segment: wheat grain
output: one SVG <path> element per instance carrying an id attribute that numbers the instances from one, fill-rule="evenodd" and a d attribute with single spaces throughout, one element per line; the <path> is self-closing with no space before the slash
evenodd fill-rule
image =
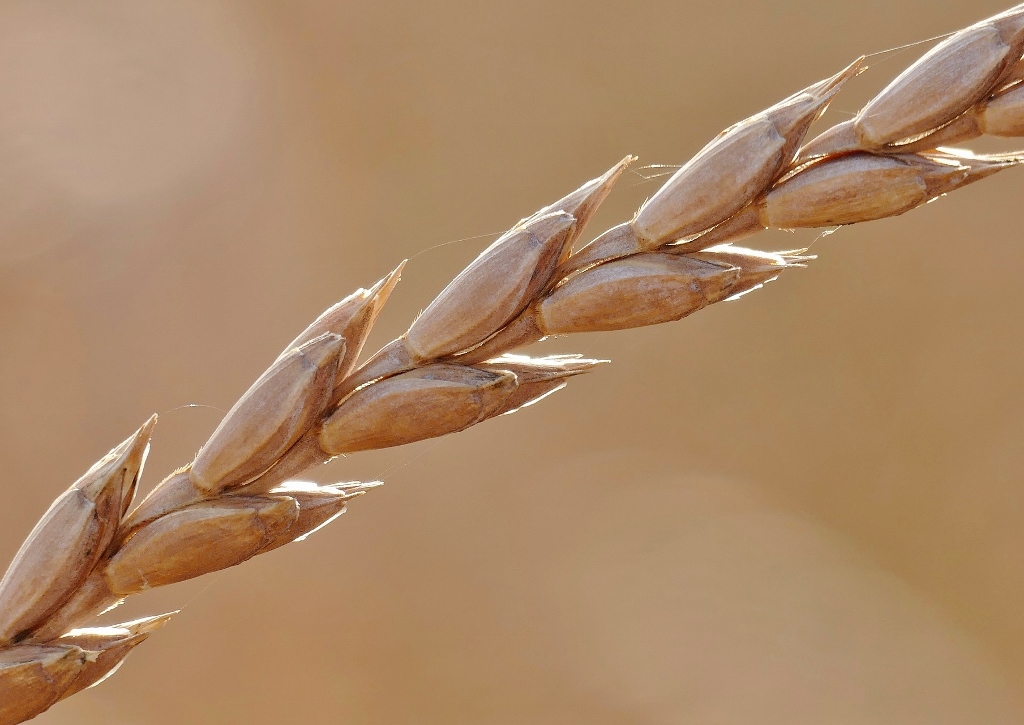
<path id="1" fill-rule="evenodd" d="M 633 158 L 628 157 L 591 182 L 515 225 L 452 281 L 402 335 L 355 368 L 367 335 L 401 274 L 401 266 L 369 289 L 358 291 L 328 310 L 299 335 L 232 408 L 191 463 L 167 477 L 129 514 L 156 419 L 151 419 L 61 495 L 33 529 L 0 584 L 0 725 L 23 721 L 112 673 L 134 647 L 167 621 L 170 614 L 102 629 L 76 629 L 126 596 L 226 568 L 307 535 L 344 512 L 346 502 L 377 483 L 317 485 L 288 480 L 340 453 L 394 446 L 451 433 L 537 401 L 602 362 L 571 356 L 532 358 L 510 353 L 548 335 L 638 327 L 679 319 L 715 302 L 740 295 L 811 259 L 800 252 L 769 253 L 735 247 L 730 243 L 767 228 L 817 227 L 857 223 L 901 214 L 937 197 L 1024 161 L 1017 153 L 985 156 L 939 146 L 987 134 L 1024 136 L 1024 4 L 950 36 L 905 71 L 852 118 L 804 145 L 806 132 L 848 80 L 861 71 L 865 59 L 726 130 L 670 178 L 632 218 L 576 249 L 589 219 Z"/>

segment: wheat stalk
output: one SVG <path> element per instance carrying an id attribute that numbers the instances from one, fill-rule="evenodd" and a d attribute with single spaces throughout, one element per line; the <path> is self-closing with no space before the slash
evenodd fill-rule
<path id="1" fill-rule="evenodd" d="M 401 335 L 357 367 L 362 345 L 401 274 L 402 267 L 331 307 L 297 337 L 233 407 L 191 463 L 166 477 L 138 507 L 130 511 L 154 427 L 155 415 L 58 498 L 28 536 L 0 584 L 0 725 L 24 721 L 111 674 L 135 646 L 168 621 L 170 614 L 103 628 L 80 629 L 127 596 L 229 567 L 309 534 L 344 512 L 347 501 L 374 486 L 375 482 L 321 486 L 290 480 L 309 468 L 344 453 L 389 447 L 452 433 L 535 402 L 602 362 L 574 356 L 526 357 L 513 352 L 552 334 L 632 328 L 679 319 L 713 303 L 741 295 L 812 259 L 801 250 L 769 254 L 732 244 L 763 229 L 844 225 L 895 216 L 1002 169 L 1024 163 L 1021 154 L 982 155 L 941 146 L 986 135 L 1024 137 L 1024 4 L 950 36 L 906 70 L 853 117 L 804 144 L 806 133 L 846 82 L 863 70 L 865 59 L 724 131 L 664 184 L 629 220 L 579 246 L 586 224 L 633 158 L 629 157 L 572 193 L 517 223 L 459 274 Z"/>

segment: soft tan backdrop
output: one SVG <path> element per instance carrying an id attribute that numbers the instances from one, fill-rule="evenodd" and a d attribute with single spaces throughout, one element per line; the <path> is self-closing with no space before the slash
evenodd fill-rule
<path id="1" fill-rule="evenodd" d="M 668 724 L 685 723 L 1024 723 L 1024 321 L 1021 172 L 1009 172 L 900 218 L 845 229 L 814 244 L 819 261 L 745 298 L 666 327 L 546 342 L 546 349 L 611 357 L 610 365 L 539 405 L 450 438 L 339 461 L 321 472 L 325 480 L 381 476 L 387 481 L 323 533 L 235 569 L 140 598 L 126 606 L 123 618 L 188 605 L 108 683 L 53 708 L 39 723 L 473 723 Z M 3 567 L 50 500 L 153 411 L 162 415 L 147 473 L 149 485 L 186 460 L 281 346 L 328 304 L 413 258 L 370 346 L 389 340 L 475 254 L 499 231 L 633 152 L 645 163 L 681 164 L 723 127 L 842 67 L 855 57 L 950 31 L 1005 8 L 1007 0 L 422 2 L 9 0 L 0 5 L 0 561 Z M 915 49 L 877 62 L 837 102 L 829 118 L 840 119 L 918 55 Z M 657 186 L 627 175 L 593 229 L 619 222 Z M 757 244 L 783 249 L 813 241 L 811 234 L 764 234 Z"/>

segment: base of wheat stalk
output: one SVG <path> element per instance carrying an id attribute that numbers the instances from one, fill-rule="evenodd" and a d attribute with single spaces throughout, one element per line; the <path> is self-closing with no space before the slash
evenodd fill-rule
<path id="1" fill-rule="evenodd" d="M 865 58 L 724 131 L 674 174 L 629 220 L 581 244 L 587 222 L 634 158 L 630 157 L 558 201 L 519 221 L 456 276 L 402 335 L 358 365 L 366 337 L 401 275 L 402 267 L 328 309 L 294 340 L 231 409 L 192 462 L 168 476 L 137 507 L 131 509 L 155 423 L 155 416 L 60 495 L 29 535 L 0 583 L 0 725 L 21 722 L 110 675 L 133 648 L 168 621 L 170 614 L 102 628 L 82 628 L 126 597 L 232 566 L 308 535 L 344 512 L 347 502 L 377 483 L 310 484 L 293 480 L 305 470 L 345 453 L 395 446 L 452 433 L 535 402 L 602 362 L 575 356 L 528 357 L 514 352 L 549 335 L 624 329 L 677 320 L 714 303 L 746 293 L 812 259 L 801 250 L 771 253 L 735 246 L 735 242 L 762 230 L 829 227 L 895 216 L 998 171 L 1024 163 L 1022 154 L 979 155 L 947 145 L 986 135 L 1024 137 L 1024 4 L 949 36 L 913 64 L 850 119 L 805 143 L 805 135 L 843 86 L 865 67 Z"/>

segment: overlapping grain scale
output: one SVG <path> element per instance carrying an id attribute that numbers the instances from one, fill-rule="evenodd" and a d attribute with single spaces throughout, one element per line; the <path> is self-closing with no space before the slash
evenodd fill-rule
<path id="1" fill-rule="evenodd" d="M 455 359 L 465 364 L 478 364 L 509 350 L 521 348 L 554 334 L 625 329 L 678 320 L 714 302 L 728 298 L 772 278 L 786 268 L 802 265 L 805 258 L 766 253 L 719 244 L 703 257 L 680 254 L 677 248 L 668 245 L 663 251 L 636 254 L 594 266 L 572 276 L 548 295 L 534 303 L 500 333 L 479 348 Z"/>
<path id="2" fill-rule="evenodd" d="M 685 255 L 691 258 L 722 266 L 729 265 L 736 267 L 740 270 L 739 280 L 728 290 L 729 294 L 724 300 L 733 300 L 776 279 L 784 270 L 804 267 L 817 256 L 807 254 L 808 249 L 797 249 L 775 252 L 771 252 L 740 247 L 732 244 L 723 244 Z"/>
<path id="3" fill-rule="evenodd" d="M 1005 79 L 1001 83 L 1001 88 L 1006 88 L 1024 79 L 1024 55 L 1020 60 L 1010 68 L 1006 75 Z"/>
<path id="4" fill-rule="evenodd" d="M 1004 137 L 1017 137 L 1024 136 L 1024 81 L 995 95 L 980 106 L 976 114 L 971 114 L 977 119 L 976 123 L 981 133 Z"/>
<path id="5" fill-rule="evenodd" d="M 39 644 L 49 642 L 79 627 L 85 626 L 97 616 L 120 605 L 123 601 L 124 597 L 111 591 L 103 574 L 102 565 L 94 569 L 81 585 L 63 605 L 40 626 L 35 629 L 26 637 L 25 642 Z"/>
<path id="6" fill-rule="evenodd" d="M 967 149 L 951 148 L 942 148 L 918 154 L 931 161 L 944 164 L 965 166 L 968 170 L 967 177 L 957 184 L 957 188 L 973 183 L 1006 169 L 1024 165 L 1024 151 L 992 154 L 977 154 Z"/>
<path id="7" fill-rule="evenodd" d="M 1007 138 L 1024 137 L 1024 60 L 1017 65 L 1010 78 L 1012 82 L 999 88 L 989 96 L 973 106 L 949 123 L 906 143 L 892 148 L 901 153 L 914 153 L 965 142 L 986 135 Z M 849 131 L 842 131 L 837 134 L 839 142 L 843 143 L 843 137 L 851 135 Z M 822 136 L 826 144 L 830 143 L 825 132 Z M 810 153 L 816 152 L 811 148 Z"/>
<path id="8" fill-rule="evenodd" d="M 815 84 L 768 109 L 738 123 L 724 131 L 674 174 L 639 210 L 629 226 L 599 237 L 578 252 L 558 272 L 562 277 L 601 261 L 645 251 L 652 251 L 667 243 L 699 233 L 725 220 L 763 192 L 784 172 L 794 157 L 810 126 L 823 112 L 844 83 L 859 72 L 863 57 L 832 77 Z"/>
<path id="9" fill-rule="evenodd" d="M 943 147 L 914 153 L 885 155 L 858 152 L 844 153 L 805 164 L 761 198 L 722 224 L 696 239 L 678 243 L 678 249 L 687 253 L 711 244 L 734 242 L 770 227 L 782 228 L 813 227 L 855 223 L 898 215 L 960 187 L 1021 163 L 1021 153 L 981 155 L 965 150 Z"/>
<path id="10" fill-rule="evenodd" d="M 455 364 L 433 364 L 377 381 L 357 390 L 325 421 L 319 438 L 321 448 L 330 455 L 396 446 L 459 431 L 493 415 L 515 391 L 518 385 L 516 375 L 510 372 L 493 372 Z"/>
<path id="11" fill-rule="evenodd" d="M 551 275 L 569 244 L 576 222 L 572 214 L 562 211 L 555 212 L 523 222 L 494 243 L 454 279 L 428 306 L 410 327 L 405 336 L 406 345 L 416 360 L 424 361 L 458 353 L 478 344 L 503 326 L 524 308 L 549 282 Z"/>
<path id="12" fill-rule="evenodd" d="M 385 346 L 339 386 L 334 399 L 338 402 L 358 387 L 381 377 L 395 374 L 474 347 L 502 328 L 524 308 L 559 279 L 554 270 L 566 259 L 583 228 L 634 157 L 627 156 L 603 175 L 585 184 L 575 191 L 520 222 L 482 253 L 448 285 L 417 319 L 404 336 Z"/>
<path id="13" fill-rule="evenodd" d="M 141 526 L 167 513 L 207 498 L 209 494 L 195 486 L 190 471 L 191 463 L 169 475 L 155 487 L 135 509 L 125 517 L 121 524 L 115 544 L 119 547 Z"/>
<path id="14" fill-rule="evenodd" d="M 83 479 L 108 475 L 116 482 L 120 477 L 121 487 L 121 496 L 120 515 L 124 517 L 134 500 L 150 449 L 152 434 L 159 417 L 155 413 L 131 436 L 91 467 L 90 471 L 86 473 Z M 74 485 L 80 485 L 81 481 Z"/>
<path id="15" fill-rule="evenodd" d="M 122 664 L 132 650 L 148 638 L 151 634 L 164 626 L 178 612 L 171 612 L 165 614 L 143 618 L 112 626 L 81 629 L 74 630 L 56 640 L 55 644 L 65 646 L 76 646 L 86 651 L 86 661 L 80 673 L 59 698 L 64 699 L 80 691 L 97 685 L 112 675 Z"/>
<path id="16" fill-rule="evenodd" d="M 194 504 L 167 514 L 141 527 L 103 566 L 102 573 L 111 591 L 120 596 L 136 594 L 151 588 L 179 582 L 236 565 L 254 556 L 295 523 L 299 515 L 299 506 L 295 499 L 287 496 L 249 497 L 231 496 Z"/>
<path id="17" fill-rule="evenodd" d="M 346 501 L 367 491 L 378 483 L 342 483 L 326 486 L 294 482 L 271 490 L 268 497 L 232 496 L 197 504 L 198 493 L 185 485 L 178 505 L 144 520 L 133 521 L 128 535 L 121 543 L 113 561 L 93 572 L 69 601 L 52 615 L 44 626 L 30 635 L 30 642 L 47 642 L 89 622 L 99 613 L 116 605 L 129 593 L 123 573 L 112 574 L 112 570 L 128 570 L 140 560 L 160 561 L 158 573 L 145 573 L 149 570 L 139 564 L 139 575 L 154 587 L 187 579 L 241 562 L 255 555 L 304 537 L 342 512 Z M 187 475 L 176 478 L 187 485 Z M 230 541 L 218 544 L 223 536 Z"/>
<path id="18" fill-rule="evenodd" d="M 761 209 L 762 197 L 741 210 L 734 216 L 694 239 L 681 241 L 664 247 L 663 251 L 679 254 L 687 254 L 725 244 L 732 244 L 766 229 L 761 217 Z"/>
<path id="19" fill-rule="evenodd" d="M 588 182 L 556 202 L 543 208 L 524 221 L 529 221 L 555 212 L 562 211 L 572 215 L 576 220 L 576 224 L 564 249 L 559 263 L 564 262 L 595 212 L 607 197 L 623 172 L 638 158 L 629 154 L 604 174 Z"/>
<path id="20" fill-rule="evenodd" d="M 103 458 L 54 502 L 26 539 L 0 583 L 0 646 L 12 642 L 43 622 L 80 586 L 113 539 L 123 512 L 132 499 L 143 464 L 156 417 L 154 416 L 130 438 Z"/>
<path id="21" fill-rule="evenodd" d="M 122 546 L 139 528 L 172 512 L 213 497 L 229 486 L 241 488 L 277 463 L 310 429 L 316 427 L 333 393 L 337 367 L 347 345 L 339 335 L 327 331 L 278 358 L 226 415 L 198 455 L 195 462 L 176 471 L 162 481 L 123 522 L 118 540 Z M 375 287 L 388 292 L 387 285 L 398 279 L 394 272 Z M 265 493 L 274 483 L 259 491 L 246 493 Z"/>
<path id="22" fill-rule="evenodd" d="M 677 245 L 676 251 L 688 252 L 709 242 L 716 244 L 735 241 L 767 228 L 787 229 L 844 225 L 897 216 L 953 190 L 1005 169 L 1021 164 L 1021 155 L 1015 154 L 980 155 L 952 148 L 920 154 L 902 154 L 889 156 L 858 152 L 821 160 L 786 178 L 763 197 L 699 239 Z"/>
<path id="23" fill-rule="evenodd" d="M 321 449 L 320 442 L 321 424 L 312 428 L 294 445 L 290 448 L 274 466 L 265 473 L 251 482 L 231 491 L 230 494 L 247 495 L 261 495 L 301 475 L 312 467 L 326 463 L 334 457 Z"/>
<path id="24" fill-rule="evenodd" d="M 786 228 L 815 227 L 855 223 L 900 215 L 957 186 L 968 178 L 969 168 L 958 164 L 939 164 L 919 156 L 886 157 L 863 153 L 857 153 L 813 165 L 773 188 L 759 205 L 759 212 L 765 227 Z"/>
<path id="25" fill-rule="evenodd" d="M 412 324 L 406 334 L 385 346 L 339 386 L 335 397 L 339 400 L 361 385 L 381 377 L 416 367 L 475 346 L 501 328 L 530 302 L 548 284 L 559 261 L 570 247 L 576 222 L 572 215 L 562 210 L 523 220 L 486 249 L 441 292 Z"/>
<path id="26" fill-rule="evenodd" d="M 679 255 L 667 252 L 650 252 L 612 261 L 589 269 L 571 278 L 535 306 L 536 326 L 545 335 L 626 329 L 678 320 L 715 302 L 725 299 L 776 276 L 783 270 L 794 265 L 786 257 L 729 247 L 724 250 L 708 250 L 700 255 Z"/>
<path id="27" fill-rule="evenodd" d="M 972 140 L 986 134 L 1006 138 L 1024 136 L 1024 83 L 1018 82 L 1001 88 L 990 96 L 971 107 L 948 123 L 904 143 L 883 149 L 895 153 L 915 153 Z M 801 149 L 798 164 L 828 155 L 837 155 L 859 150 L 861 146 L 856 134 L 854 118 L 831 127 Z"/>
<path id="28" fill-rule="evenodd" d="M 292 350 L 301 346 L 326 333 L 333 333 L 345 340 L 345 350 L 339 363 L 336 379 L 341 380 L 351 372 L 375 321 L 394 288 L 400 280 L 406 261 L 403 261 L 397 268 L 368 289 L 361 288 L 325 311 L 285 348 L 277 360 L 284 357 Z"/>
<path id="29" fill-rule="evenodd" d="M 12 725 L 34 717 L 43 712 L 60 699 L 84 669 L 87 662 L 87 652 L 78 647 L 55 645 L 20 645 L 0 650 L 0 725 Z"/>
<path id="30" fill-rule="evenodd" d="M 318 378 L 304 365 L 299 377 L 289 377 L 284 373 L 278 381 L 284 394 L 277 400 L 276 420 L 290 424 L 283 429 L 275 427 L 275 421 L 260 415 L 250 421 L 248 413 L 235 411 L 278 366 L 289 364 L 296 368 L 295 351 L 302 347 L 303 358 L 310 359 L 306 347 L 318 339 L 335 335 L 344 339 L 334 380 L 336 384 L 350 372 L 373 324 L 400 278 L 404 263 L 367 290 L 360 290 L 328 309 L 289 345 L 272 367 L 235 406 L 196 459 L 201 468 L 198 474 L 191 473 L 196 463 L 180 469 L 160 483 L 124 523 L 121 541 L 125 540 L 140 526 L 165 514 L 209 497 L 224 485 L 232 486 L 238 493 L 245 495 L 265 493 L 278 484 L 327 459 L 317 446 L 307 446 L 317 459 L 306 462 L 302 455 L 303 434 L 316 427 L 314 409 L 326 407 L 334 393 L 323 400 L 323 377 Z M 229 477 L 223 479 L 211 489 L 205 480 L 220 474 L 202 470 L 202 458 L 211 457 L 215 448 L 223 454 L 242 455 L 246 445 L 235 445 L 227 434 L 239 435 L 239 430 L 226 425 L 233 414 L 243 422 L 251 422 L 261 427 L 259 434 L 269 439 L 278 434 L 278 445 L 263 448 L 258 457 L 241 460 L 228 455 L 218 464 L 221 469 L 239 466 Z M 321 364 L 318 375 L 329 370 L 329 344 L 318 343 L 317 351 Z M 299 421 L 294 418 L 299 408 L 289 411 L 288 404 L 305 405 Z M 302 396 L 303 389 L 312 391 L 314 400 Z M 304 462 L 297 468 L 291 467 L 300 457 Z M 272 477 L 265 476 L 268 467 L 275 473 Z M 218 443 L 214 441 L 221 433 L 226 437 Z M 318 427 L 310 439 L 315 440 L 319 433 Z M 256 403 L 263 403 L 265 396 L 256 398 Z M 287 464 L 279 471 L 277 461 Z M 296 431 L 301 435 L 293 441 Z M 205 462 L 212 467 L 213 460 Z"/>
<path id="31" fill-rule="evenodd" d="M 948 123 L 990 94 L 1020 59 L 1024 48 L 1024 4 L 957 32 L 939 44 L 901 74 L 861 110 L 854 119 L 854 130 L 862 149 L 877 149 L 907 141 L 918 135 L 930 132 Z"/>
<path id="32" fill-rule="evenodd" d="M 189 472 L 192 484 L 199 490 L 211 495 L 230 487 L 246 483 L 265 471 L 315 423 L 330 400 L 340 359 L 345 351 L 345 339 L 328 331 L 290 351 L 273 364 L 253 385 L 231 409 L 198 454 Z"/>
<path id="33" fill-rule="evenodd" d="M 115 626 L 73 631 L 46 644 L 26 644 L 0 650 L 0 725 L 21 722 L 39 714 L 58 701 L 97 684 L 114 672 L 132 649 L 165 624 L 174 613 L 136 620 Z"/>
<path id="34" fill-rule="evenodd" d="M 264 553 L 294 541 L 300 541 L 322 528 L 346 511 L 346 502 L 361 495 L 372 488 L 382 485 L 380 481 L 366 482 L 354 482 L 325 485 L 302 481 L 288 481 L 270 490 L 270 495 L 284 495 L 296 500 L 299 507 L 298 517 L 293 524 L 270 541 L 259 553 Z"/>
<path id="35" fill-rule="evenodd" d="M 810 142 L 801 152 L 801 160 L 858 150 L 912 152 L 968 140 L 984 133 L 971 109 L 984 114 L 984 99 L 1023 77 L 1024 67 L 1021 57 L 1024 50 L 1024 3 L 958 32 L 936 46 L 901 74 L 876 96 L 852 119 L 832 127 Z"/>
<path id="36" fill-rule="evenodd" d="M 675 240 L 700 232 L 726 219 L 770 186 L 792 161 L 809 127 L 821 114 L 846 81 L 858 73 L 863 59 L 859 60 L 838 74 L 726 130 L 673 175 L 638 211 L 632 224 L 642 248 L 649 251 Z"/>
<path id="37" fill-rule="evenodd" d="M 566 386 L 568 378 L 588 372 L 597 366 L 609 362 L 605 360 L 588 359 L 576 354 L 539 357 L 511 354 L 507 354 L 474 366 L 480 369 L 495 372 L 510 372 L 515 374 L 518 381 L 518 387 L 490 417 L 507 414 L 533 404 Z"/>

